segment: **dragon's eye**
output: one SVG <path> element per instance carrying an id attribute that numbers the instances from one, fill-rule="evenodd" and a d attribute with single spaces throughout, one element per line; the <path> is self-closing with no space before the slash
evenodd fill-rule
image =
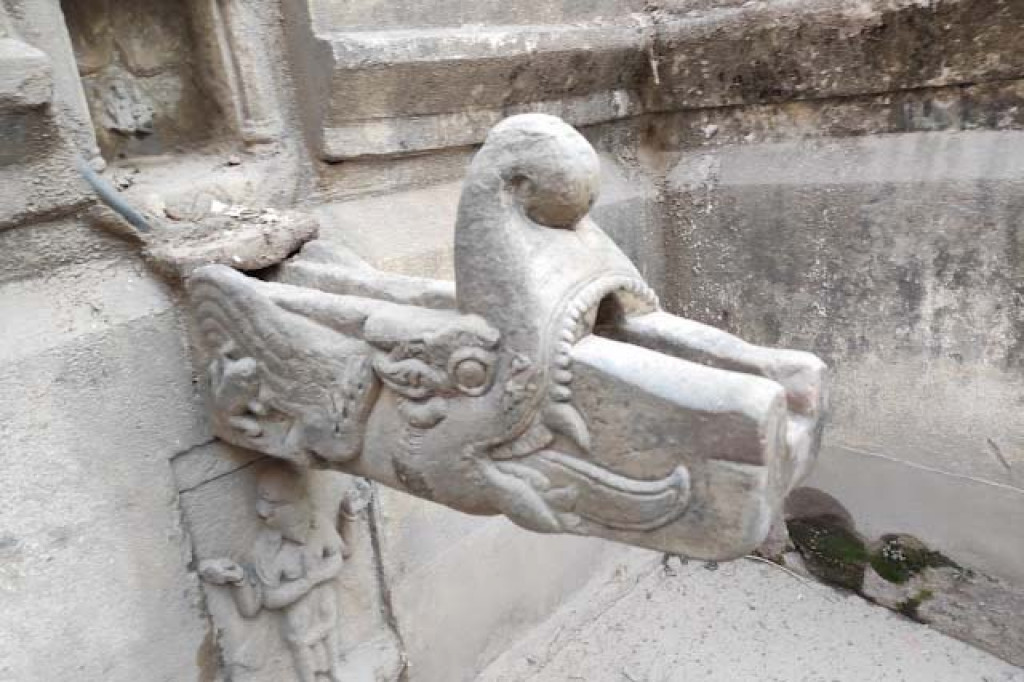
<path id="1" fill-rule="evenodd" d="M 494 360 L 494 354 L 477 347 L 466 347 L 456 350 L 451 356 L 448 367 L 452 383 L 462 392 L 472 396 L 478 396 L 483 394 L 491 383 Z"/>
<path id="2" fill-rule="evenodd" d="M 486 383 L 487 377 L 487 367 L 480 361 L 474 358 L 470 358 L 462 361 L 457 364 L 454 371 L 454 377 L 457 384 L 462 388 L 473 389 L 481 387 Z"/>

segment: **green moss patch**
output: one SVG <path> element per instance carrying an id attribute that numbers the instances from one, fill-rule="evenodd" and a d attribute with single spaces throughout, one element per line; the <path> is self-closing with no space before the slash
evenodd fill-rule
<path id="1" fill-rule="evenodd" d="M 792 541 L 802 556 L 809 571 L 819 579 L 837 586 L 860 592 L 863 584 L 864 571 L 871 557 L 863 539 L 840 518 L 832 515 L 822 516 L 790 520 L 787 525 Z"/>

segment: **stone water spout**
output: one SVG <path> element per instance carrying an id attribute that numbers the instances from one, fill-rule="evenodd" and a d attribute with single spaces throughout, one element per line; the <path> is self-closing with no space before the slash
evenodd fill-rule
<path id="1" fill-rule="evenodd" d="M 716 329 L 666 313 L 634 265 L 588 216 L 599 190 L 598 158 L 587 140 L 558 118 L 531 113 L 506 119 L 491 131 L 466 177 L 456 226 L 455 284 L 384 273 L 344 251 L 315 240 L 278 268 L 271 281 L 253 278 L 221 264 L 198 268 L 189 277 L 188 290 L 199 345 L 206 355 L 215 433 L 226 441 L 306 467 L 339 469 L 472 514 L 502 514 L 531 531 L 589 535 L 698 558 L 729 559 L 748 553 L 765 538 L 788 491 L 810 470 L 819 449 L 826 397 L 824 364 L 810 353 L 757 347 Z"/>

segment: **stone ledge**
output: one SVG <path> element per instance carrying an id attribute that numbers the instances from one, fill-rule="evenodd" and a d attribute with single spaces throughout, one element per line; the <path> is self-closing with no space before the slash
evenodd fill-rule
<path id="1" fill-rule="evenodd" d="M 641 113 L 640 101 L 636 93 L 622 89 L 613 89 L 586 95 L 526 103 L 508 107 L 475 109 L 456 112 L 388 118 L 377 118 L 323 128 L 322 158 L 328 162 L 371 156 L 381 156 L 476 144 L 485 138 L 487 131 L 507 116 L 522 113 L 545 113 L 561 117 L 575 126 L 581 127 L 634 116 Z"/>
<path id="2" fill-rule="evenodd" d="M 587 125 L 648 113 L 853 96 L 1010 80 L 1024 77 L 1024 47 L 1014 31 L 1024 20 L 1024 5 L 996 0 L 942 0 L 926 5 L 910 0 L 872 0 L 865 2 L 822 0 L 785 0 L 697 10 L 685 3 L 679 8 L 632 14 L 624 9 L 615 24 L 609 21 L 539 25 L 469 26 L 361 31 L 335 30 L 307 18 L 303 33 L 317 43 L 307 79 L 321 88 L 309 93 L 314 138 L 325 161 L 404 154 L 479 143 L 492 123 L 513 112 L 536 110 L 561 115 L 575 125 Z"/>
<path id="3" fill-rule="evenodd" d="M 736 561 L 708 570 L 699 562 L 658 564 L 656 556 L 628 555 L 581 592 L 558 613 L 513 646 L 477 678 L 477 682 L 563 682 L 570 680 L 609 682 L 680 680 L 731 682 L 738 680 L 884 680 L 888 682 L 932 682 L 940 680 L 1020 679 L 1019 669 L 990 655 L 851 596 L 787 573 L 777 566 L 753 561 Z"/>
<path id="4" fill-rule="evenodd" d="M 971 85 L 957 85 L 841 98 L 809 100 L 791 100 L 784 102 L 685 110 L 650 115 L 647 119 L 649 135 L 645 141 L 659 151 L 667 153 L 700 153 L 727 145 L 744 145 L 827 138 L 846 138 L 895 133 L 988 130 L 1024 130 L 1024 79 Z"/>
<path id="5" fill-rule="evenodd" d="M 333 33 L 321 37 L 330 44 L 330 61 L 316 66 L 330 73 L 322 78 L 331 85 L 323 103 L 322 157 L 330 162 L 369 155 L 388 155 L 481 142 L 488 129 L 504 116 L 521 111 L 541 111 L 561 115 L 574 125 L 587 125 L 639 113 L 637 98 L 628 91 L 648 67 L 643 47 L 649 36 L 644 24 L 624 17 L 623 25 L 588 24 L 578 25 L 475 27 Z"/>
<path id="6" fill-rule="evenodd" d="M 395 0 L 354 3 L 349 0 L 308 0 L 310 12 L 321 26 L 342 26 L 349 30 L 377 30 L 383 28 L 400 28 L 404 26 L 431 27 L 458 26 L 478 24 L 507 25 L 528 25 L 592 21 L 629 12 L 641 12 L 645 4 L 644 0 L 561 0 L 554 2 L 547 0 L 518 0 L 512 3 L 502 0 L 476 0 L 472 3 L 461 0 Z"/>
<path id="7" fill-rule="evenodd" d="M 681 17 L 669 10 L 658 21 L 655 51 L 660 77 L 647 84 L 646 94 L 649 111 L 688 109 L 800 99 L 835 97 L 1018 78 L 1024 75 L 1024 41 L 1019 40 L 1019 28 L 1024 22 L 1024 4 L 999 0 L 938 0 L 926 3 L 909 0 L 784 0 L 777 2 L 745 2 L 741 7 L 689 13 Z"/>

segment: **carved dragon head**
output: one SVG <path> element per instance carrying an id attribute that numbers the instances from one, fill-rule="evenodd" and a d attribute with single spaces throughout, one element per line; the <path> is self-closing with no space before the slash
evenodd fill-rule
<path id="1" fill-rule="evenodd" d="M 755 347 L 719 330 L 667 314 L 632 263 L 587 215 L 597 196 L 600 169 L 595 151 L 581 135 L 556 117 L 533 114 L 511 117 L 494 128 L 469 169 L 459 209 L 455 249 L 456 285 L 381 273 L 349 253 L 314 241 L 279 269 L 274 282 L 256 280 L 221 265 L 197 269 L 189 286 L 199 341 L 208 356 L 215 431 L 227 441 L 306 465 L 338 468 L 471 513 L 504 515 L 532 530 L 593 535 L 695 557 L 723 559 L 747 553 L 765 537 L 787 491 L 809 470 L 819 446 L 825 400 L 823 364 L 811 354 Z"/>

